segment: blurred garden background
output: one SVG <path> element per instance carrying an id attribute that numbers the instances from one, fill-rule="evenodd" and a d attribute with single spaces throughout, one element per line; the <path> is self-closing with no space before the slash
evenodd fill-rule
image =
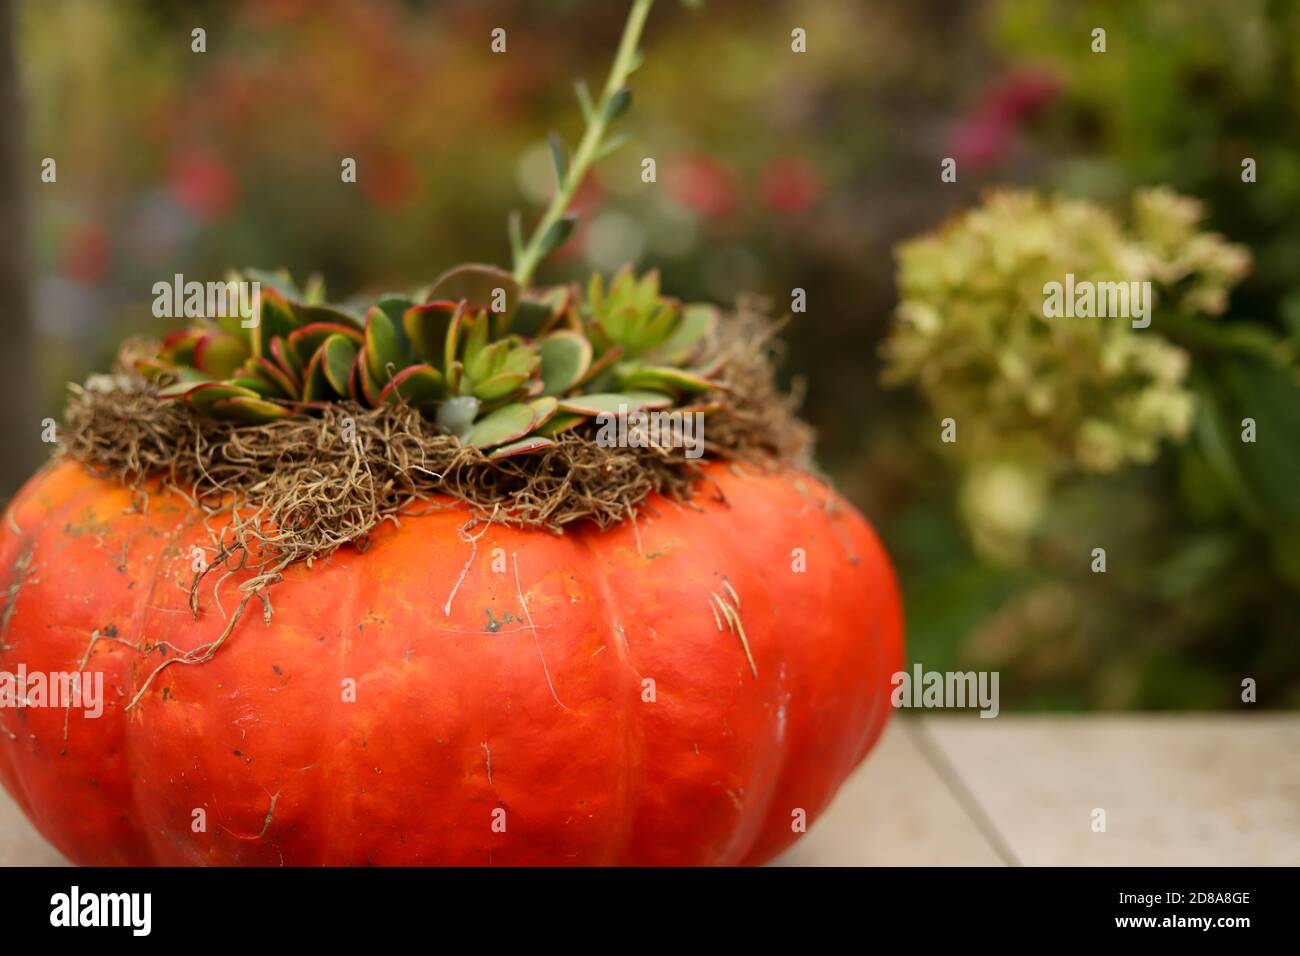
<path id="1" fill-rule="evenodd" d="M 1242 708 L 1242 680 L 1257 681 L 1258 707 L 1300 706 L 1300 401 L 1294 364 L 1300 317 L 1300 4 L 1280 0 L 1148 0 L 707 0 L 697 10 L 663 0 L 652 11 L 628 117 L 629 143 L 598 166 L 578 197 L 583 226 L 538 275 L 547 284 L 631 262 L 661 269 L 670 294 L 727 303 L 744 291 L 765 294 L 783 311 L 794 288 L 806 289 L 808 308 L 786 327 L 784 371 L 819 434 L 818 463 L 877 526 L 895 558 L 905 591 L 910 658 L 930 669 L 999 669 L 1003 709 Z M 421 285 L 459 261 L 508 262 L 507 214 L 537 215 L 552 188 L 547 131 L 575 140 L 581 126 L 572 81 L 602 82 L 627 11 L 613 0 L 186 0 L 0 0 L 0 222 L 6 496 L 43 454 L 36 422 L 59 415 L 65 382 L 107 367 L 122 336 L 166 330 L 150 313 L 152 283 L 179 273 L 204 280 L 247 265 L 323 274 L 332 296 Z M 1195 416 L 1184 434 L 1160 441 L 1153 457 L 1098 471 L 1064 466 L 1032 473 L 1000 456 L 997 471 L 940 443 L 939 411 L 914 386 L 882 384 L 882 346 L 896 320 L 898 243 L 928 232 L 999 185 L 1093 200 L 1124 217 L 1139 186 L 1167 186 L 1203 202 L 1203 226 L 1246 248 L 1253 263 L 1212 321 L 1227 337 L 1193 356 L 1182 389 Z M 1241 416 L 1258 421 L 1258 443 L 1239 442 Z M 341 158 L 357 159 L 358 183 L 340 182 Z M 642 158 L 656 158 L 658 182 L 641 182 Z M 507 30 L 507 53 L 491 53 L 490 32 Z M 794 27 L 807 31 L 807 53 L 791 53 Z M 44 158 L 57 160 L 57 183 L 40 181 Z M 940 181 L 943 158 L 956 158 L 957 181 Z M 1243 157 L 1257 161 L 1257 182 L 1242 182 Z M 193 28 L 206 30 L 206 53 L 191 52 Z M 1093 572 L 1093 548 L 1107 549 L 1107 572 Z M 1017 539 L 990 544 L 988 521 Z M 1106 52 L 1092 50 L 1094 28 L 1106 29 Z"/>

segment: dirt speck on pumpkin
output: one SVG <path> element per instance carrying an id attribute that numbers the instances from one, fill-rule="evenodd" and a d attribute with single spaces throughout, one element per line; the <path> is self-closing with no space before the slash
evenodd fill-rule
<path id="1" fill-rule="evenodd" d="M 266 814 L 262 828 L 256 836 L 256 839 L 260 840 L 264 837 L 272 822 L 275 810 L 281 791 L 277 791 L 271 798 L 270 805 Z"/>
<path id="2" fill-rule="evenodd" d="M 498 633 L 504 624 L 518 623 L 522 623 L 522 621 L 509 612 L 505 612 L 500 619 L 496 619 L 492 609 L 489 607 L 485 609 L 486 619 L 485 630 L 489 633 Z"/>
<path id="3" fill-rule="evenodd" d="M 12 579 L 6 591 L 4 608 L 0 615 L 0 651 L 6 650 L 10 647 L 5 640 L 9 627 L 11 618 L 19 596 L 30 575 L 30 567 L 33 551 L 30 546 L 19 554 L 11 566 Z"/>

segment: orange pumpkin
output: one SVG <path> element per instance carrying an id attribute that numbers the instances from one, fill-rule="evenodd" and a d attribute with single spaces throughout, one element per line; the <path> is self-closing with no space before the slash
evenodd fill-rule
<path id="1" fill-rule="evenodd" d="M 66 462 L 43 471 L 17 496 L 0 525 L 0 672 L 103 672 L 106 703 L 98 720 L 75 708 L 0 708 L 0 777 L 35 825 L 69 858 L 81 864 L 739 864 L 770 860 L 819 814 L 880 734 L 889 713 L 890 676 L 902 666 L 901 607 L 889 561 L 865 520 L 806 474 L 709 468 L 725 503 L 702 486 L 692 508 L 652 499 L 653 514 L 606 531 L 572 528 L 562 535 L 490 525 L 475 541 L 460 533 L 468 514 L 456 506 L 378 531 L 364 553 L 347 546 L 325 560 L 293 567 L 268 593 L 274 611 L 267 623 L 254 600 L 221 649 L 205 663 L 158 666 L 218 636 L 237 602 L 239 576 L 206 578 L 198 618 L 187 607 L 194 549 L 209 544 L 201 514 L 178 495 L 155 492 L 145 515 L 132 510 L 129 491 Z"/>

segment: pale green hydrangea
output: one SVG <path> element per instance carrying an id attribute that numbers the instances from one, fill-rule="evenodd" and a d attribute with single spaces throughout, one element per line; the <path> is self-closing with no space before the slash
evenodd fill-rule
<path id="1" fill-rule="evenodd" d="M 1225 309 L 1229 290 L 1250 268 L 1247 250 L 1199 229 L 1203 211 L 1197 201 L 1160 188 L 1135 193 L 1129 226 L 1095 203 L 1008 191 L 990 194 L 982 205 L 899 247 L 897 321 L 885 346 L 887 382 L 917 384 L 939 417 L 958 421 L 957 451 L 972 459 L 1000 458 L 1051 470 L 1070 464 L 1091 471 L 1110 471 L 1127 462 L 1152 461 L 1162 440 L 1182 440 L 1190 429 L 1194 407 L 1186 386 L 1189 355 L 1162 335 L 1162 325 L 1184 314 L 1219 314 Z M 1151 326 L 1137 329 L 1124 317 L 1045 317 L 1045 283 L 1062 281 L 1068 272 L 1078 282 L 1150 281 L 1154 299 Z"/>

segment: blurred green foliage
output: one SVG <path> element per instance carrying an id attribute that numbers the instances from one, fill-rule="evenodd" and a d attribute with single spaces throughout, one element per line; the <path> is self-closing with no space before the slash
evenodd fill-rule
<path id="1" fill-rule="evenodd" d="M 1023 137 L 1031 160 L 1020 177 L 1052 192 L 1097 198 L 1118 206 L 1144 185 L 1165 184 L 1204 199 L 1210 226 L 1249 248 L 1254 265 L 1219 320 L 1158 323 L 1151 331 L 1167 335 L 1193 359 L 1186 384 L 1196 400 L 1191 439 L 1150 466 L 1107 479 L 1075 476 L 1045 492 L 1050 519 L 1035 544 L 1029 578 L 952 658 L 985 660 L 1019 675 L 1018 685 L 1039 684 L 1042 702 L 1159 707 L 1240 706 L 1240 681 L 1254 678 L 1268 707 L 1300 704 L 1300 490 L 1300 392 L 1295 367 L 1300 289 L 1294 277 L 1300 230 L 1287 214 L 1300 188 L 1297 99 L 1300 8 L 1287 2 L 1063 3 L 1046 0 L 1002 0 L 990 12 L 990 36 L 1018 72 L 1049 78 L 1059 97 Z M 1091 575 L 1086 556 L 1092 546 L 1106 546 L 1110 560 L 1107 575 Z M 1107 52 L 1092 52 L 1091 30 L 1107 30 Z M 1242 442 L 1242 420 L 1256 421 L 1257 442 Z M 1243 159 L 1256 160 L 1258 181 L 1243 182 Z"/>

